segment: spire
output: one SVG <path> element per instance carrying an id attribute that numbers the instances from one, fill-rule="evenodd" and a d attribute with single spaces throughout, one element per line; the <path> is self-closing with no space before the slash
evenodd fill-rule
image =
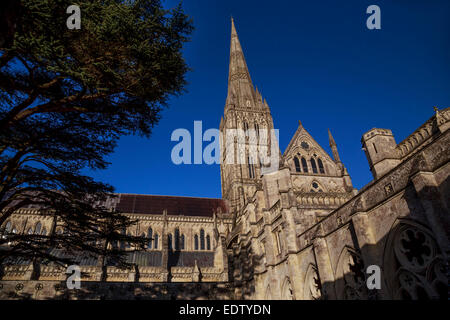
<path id="1" fill-rule="evenodd" d="M 256 100 L 255 91 L 251 79 L 240 42 L 238 36 L 233 18 L 231 18 L 231 32 L 230 57 L 228 87 L 228 93 L 227 104 L 237 104 L 242 107 L 248 107 L 248 101 L 255 106 Z M 234 100 L 233 102 L 233 95 L 235 95 Z"/>
<path id="2" fill-rule="evenodd" d="M 261 103 L 263 102 L 261 93 L 259 91 L 257 85 L 256 88 L 256 96 L 257 102 L 261 102 Z"/>
<path id="3" fill-rule="evenodd" d="M 330 146 L 331 147 L 336 146 L 336 143 L 331 133 L 330 129 L 328 129 L 329 140 Z"/>
<path id="4" fill-rule="evenodd" d="M 341 162 L 337 148 L 337 145 L 332 135 L 330 130 L 328 128 L 328 131 L 330 147 L 332 149 L 334 161 L 337 163 L 339 163 Z"/>

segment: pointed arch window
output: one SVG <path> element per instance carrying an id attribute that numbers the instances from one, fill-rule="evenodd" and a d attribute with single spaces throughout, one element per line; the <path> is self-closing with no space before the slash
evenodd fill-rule
<path id="1" fill-rule="evenodd" d="M 11 223 L 12 222 L 8 221 L 5 226 L 4 230 L 1 230 L 0 228 L 0 234 L 1 234 L 3 239 L 7 237 L 3 234 L 8 234 L 10 231 L 12 227 Z"/>
<path id="2" fill-rule="evenodd" d="M 30 235 L 34 234 L 33 233 L 33 231 L 31 227 L 28 229 L 28 230 L 27 234 Z"/>
<path id="3" fill-rule="evenodd" d="M 301 172 L 300 162 L 298 158 L 296 157 L 294 157 L 294 161 L 295 167 L 296 172 Z"/>
<path id="4" fill-rule="evenodd" d="M 207 235 L 206 238 L 206 246 L 207 250 L 211 250 L 211 240 L 209 235 Z"/>
<path id="5" fill-rule="evenodd" d="M 46 236 L 47 235 L 47 231 L 45 227 L 42 229 L 41 235 Z"/>
<path id="6" fill-rule="evenodd" d="M 253 159 L 250 157 L 248 157 L 248 163 L 249 173 L 249 177 L 250 179 L 254 179 L 255 177 L 255 168 Z"/>
<path id="7" fill-rule="evenodd" d="M 168 234 L 168 249 L 171 250 L 173 249 L 172 236 L 172 234 Z"/>
<path id="8" fill-rule="evenodd" d="M 39 221 L 36 225 L 35 229 L 35 233 L 36 235 L 40 235 L 42 227 L 42 225 Z"/>
<path id="9" fill-rule="evenodd" d="M 148 248 L 151 249 L 152 249 L 153 243 L 153 232 L 152 228 L 148 228 Z"/>
<path id="10" fill-rule="evenodd" d="M 185 235 L 183 234 L 181 235 L 180 244 L 180 248 L 181 250 L 185 250 Z"/>
<path id="11" fill-rule="evenodd" d="M 314 158 L 310 158 L 312 159 L 310 160 L 313 173 L 317 173 L 316 174 L 318 173 L 316 162 Z"/>
<path id="12" fill-rule="evenodd" d="M 12 227 L 12 225 L 10 221 L 9 220 L 6 224 L 5 228 L 5 232 L 8 233 L 9 233 Z"/>
<path id="13" fill-rule="evenodd" d="M 194 250 L 199 250 L 199 241 L 197 233 L 194 237 Z"/>
<path id="14" fill-rule="evenodd" d="M 307 163 L 306 159 L 302 157 L 301 161 L 302 165 L 302 168 L 304 173 L 308 173 L 309 172 L 308 169 Z"/>
<path id="15" fill-rule="evenodd" d="M 321 159 L 319 157 L 318 162 L 319 171 L 321 174 L 325 174 L 325 171 L 323 163 Z"/>
<path id="16" fill-rule="evenodd" d="M 201 229 L 200 232 L 200 250 L 205 250 L 205 233 L 203 229 Z"/>
<path id="17" fill-rule="evenodd" d="M 159 241 L 159 235 L 157 234 L 155 234 L 154 241 L 154 249 L 158 249 Z"/>
<path id="18" fill-rule="evenodd" d="M 244 120 L 243 125 L 244 131 L 248 131 L 249 127 L 247 122 L 245 121 Z"/>
<path id="19" fill-rule="evenodd" d="M 120 250 L 124 250 L 126 246 L 126 245 L 125 241 L 121 240 L 123 241 L 120 241 Z M 126 231 L 124 230 L 122 230 L 121 233 L 122 236 L 125 236 L 126 235 Z"/>
<path id="20" fill-rule="evenodd" d="M 180 250 L 180 232 L 178 228 L 176 228 L 175 231 L 175 250 Z"/>
<path id="21" fill-rule="evenodd" d="M 255 126 L 256 135 L 258 139 L 259 137 L 259 124 L 257 123 L 256 122 L 254 126 Z"/>

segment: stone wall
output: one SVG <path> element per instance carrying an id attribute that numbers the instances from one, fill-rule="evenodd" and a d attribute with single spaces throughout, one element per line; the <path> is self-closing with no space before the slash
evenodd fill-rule
<path id="1" fill-rule="evenodd" d="M 152 283 L 96 282 L 82 282 L 80 289 L 68 290 L 65 281 L 0 281 L 0 300 L 10 299 L 19 300 L 23 299 L 44 300 L 60 300 L 64 299 L 75 300 L 145 300 L 150 299 L 155 300 L 173 300 L 177 299 L 190 300 L 227 300 L 233 297 L 229 285 L 225 283 Z"/>
<path id="2" fill-rule="evenodd" d="M 448 298 L 448 260 L 450 252 L 450 218 L 449 214 L 450 184 L 450 133 L 446 124 L 450 121 L 447 108 L 439 114 L 447 120 L 438 122 L 439 113 L 426 123 L 433 128 L 426 140 L 422 140 L 395 166 L 376 176 L 374 180 L 352 197 L 348 198 L 336 209 L 331 206 L 328 215 L 318 215 L 319 209 L 326 213 L 326 206 L 305 208 L 298 201 L 298 191 L 287 182 L 286 167 L 272 175 L 264 178 L 263 184 L 272 186 L 264 191 L 265 203 L 255 198 L 247 203 L 238 233 L 233 232 L 229 238 L 230 265 L 234 271 L 230 273 L 237 297 L 247 299 L 400 299 Z M 368 276 L 367 270 L 368 266 L 379 266 L 381 273 L 381 290 L 368 290 L 366 283 Z M 259 213 L 248 214 L 259 209 Z M 316 195 L 325 198 L 326 194 Z M 257 216 L 256 222 L 251 216 Z"/>

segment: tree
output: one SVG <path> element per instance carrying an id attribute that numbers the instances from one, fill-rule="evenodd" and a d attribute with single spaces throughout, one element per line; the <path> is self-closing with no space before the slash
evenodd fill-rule
<path id="1" fill-rule="evenodd" d="M 120 136 L 135 133 L 149 138 L 153 126 L 158 122 L 161 108 L 166 106 L 170 96 L 182 94 L 186 85 L 185 76 L 188 68 L 182 56 L 182 48 L 193 29 L 192 22 L 184 13 L 181 6 L 166 11 L 158 0 L 93 0 L 81 2 L 81 30 L 68 30 L 66 26 L 66 8 L 74 3 L 68 0 L 21 0 L 20 5 L 8 6 L 11 11 L 5 14 L 15 28 L 8 28 L 8 34 L 1 37 L 0 62 L 0 226 L 18 209 L 25 206 L 38 206 L 42 211 L 55 217 L 53 231 L 49 235 L 13 234 L 4 230 L 4 236 L 0 243 L 10 242 L 9 250 L 0 252 L 0 258 L 12 255 L 66 262 L 70 259 L 52 254 L 52 248 L 63 247 L 70 253 L 82 252 L 104 256 L 109 254 L 117 257 L 121 265 L 124 261 L 123 254 L 114 248 L 107 251 L 108 244 L 126 240 L 141 247 L 145 244 L 141 238 L 124 235 L 121 231 L 135 223 L 117 212 L 112 212 L 105 204 L 112 196 L 113 188 L 82 174 L 83 168 L 104 169 L 108 164 L 104 157 L 113 151 Z M 61 234 L 54 232 L 59 223 L 67 230 Z"/>

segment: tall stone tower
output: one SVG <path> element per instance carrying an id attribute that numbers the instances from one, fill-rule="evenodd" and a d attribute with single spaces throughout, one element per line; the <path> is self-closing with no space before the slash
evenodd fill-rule
<path id="1" fill-rule="evenodd" d="M 260 142 L 258 132 L 265 129 L 270 137 L 270 131 L 273 127 L 273 122 L 269 107 L 267 103 L 258 90 L 254 88 L 234 23 L 232 18 L 231 25 L 230 62 L 229 67 L 228 91 L 224 113 L 220 125 L 220 130 L 222 134 L 221 179 L 222 187 L 222 196 L 228 203 L 230 212 L 236 215 L 243 207 L 247 200 L 254 194 L 261 184 L 261 163 L 249 150 L 254 147 L 255 142 Z M 237 137 L 227 136 L 233 128 L 236 133 L 241 129 L 246 135 L 242 141 Z M 256 139 L 252 139 L 248 134 L 251 130 L 255 130 Z M 234 155 L 232 160 L 230 154 Z"/>

